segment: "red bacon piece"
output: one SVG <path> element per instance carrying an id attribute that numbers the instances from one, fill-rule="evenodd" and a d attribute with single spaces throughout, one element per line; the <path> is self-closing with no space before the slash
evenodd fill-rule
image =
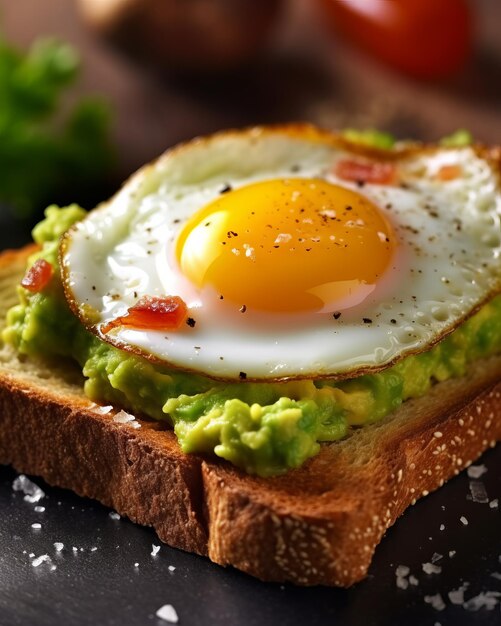
<path id="1" fill-rule="evenodd" d="M 165 331 L 178 330 L 187 316 L 187 307 L 185 302 L 178 296 L 167 296 L 163 297 L 143 296 L 135 305 L 128 309 L 127 314 L 110 321 L 101 328 L 102 333 L 106 333 L 117 327 L 124 327 L 141 330 L 158 330 Z"/>
<path id="2" fill-rule="evenodd" d="M 336 163 L 334 170 L 335 175 L 344 180 L 357 182 L 377 184 L 390 184 L 395 182 L 396 174 L 396 168 L 392 163 L 381 161 L 366 161 L 351 159 L 342 159 Z"/>
<path id="3" fill-rule="evenodd" d="M 458 178 L 462 175 L 462 168 L 458 165 L 453 164 L 449 165 L 443 165 L 438 171 L 436 177 L 439 180 L 447 182 L 448 181 L 454 180 Z"/>
<path id="4" fill-rule="evenodd" d="M 35 293 L 41 292 L 49 283 L 54 273 L 54 268 L 50 263 L 43 259 L 38 259 L 27 271 L 25 275 L 21 281 L 21 285 L 30 292 Z"/>

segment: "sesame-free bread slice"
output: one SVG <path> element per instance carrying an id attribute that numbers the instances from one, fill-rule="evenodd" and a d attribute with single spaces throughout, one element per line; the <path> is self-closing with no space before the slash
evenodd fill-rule
<path id="1" fill-rule="evenodd" d="M 39 475 L 49 483 L 98 500 L 140 524 L 153 526 L 160 539 L 172 546 L 207 556 L 217 563 L 234 566 L 264 580 L 348 586 L 363 578 L 383 533 L 409 505 L 463 469 L 501 436 L 501 356 L 476 363 L 465 378 L 437 384 L 426 397 L 406 402 L 397 412 L 377 423 L 356 430 L 344 441 L 323 445 L 320 454 L 301 467 L 282 476 L 268 479 L 250 476 L 224 462 L 181 453 L 174 434 L 162 424 L 136 419 L 141 426 L 113 421 L 115 410 L 105 414 L 82 394 L 82 374 L 68 362 L 45 362 L 18 356 L 12 348 L 4 345 L 0 353 L 0 463 L 13 465 L 18 471 Z M 0 255 L 0 319 L 4 319 L 7 308 L 16 302 L 15 288 L 22 275 L 30 247 Z"/>

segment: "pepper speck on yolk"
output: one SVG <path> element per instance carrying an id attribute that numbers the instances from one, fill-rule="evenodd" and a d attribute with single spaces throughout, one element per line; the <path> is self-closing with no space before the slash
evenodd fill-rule
<path id="1" fill-rule="evenodd" d="M 354 191 L 317 179 L 294 178 L 257 182 L 223 194 L 195 214 L 180 232 L 176 247 L 176 255 L 182 272 L 199 288 L 212 287 L 219 296 L 249 310 L 280 312 L 336 311 L 360 302 L 372 291 L 389 264 L 395 247 L 395 238 L 391 225 L 381 212 L 370 200 Z"/>

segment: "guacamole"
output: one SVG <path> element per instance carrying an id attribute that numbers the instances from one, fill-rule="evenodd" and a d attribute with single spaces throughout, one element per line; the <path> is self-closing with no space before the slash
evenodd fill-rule
<path id="1" fill-rule="evenodd" d="M 321 442 L 334 441 L 345 437 L 351 428 L 379 420 L 398 407 L 407 399 L 425 394 L 434 382 L 463 375 L 472 361 L 501 351 L 501 297 L 497 297 L 441 342 L 426 353 L 408 357 L 385 371 L 339 382 L 306 380 L 280 383 L 218 382 L 206 377 L 156 365 L 140 357 L 120 350 L 103 342 L 87 331 L 71 313 L 64 297 L 59 272 L 55 271 L 51 281 L 40 293 L 32 293 L 19 286 L 20 303 L 9 311 L 3 338 L 22 354 L 75 359 L 81 366 L 85 380 L 85 393 L 94 401 L 114 404 L 157 420 L 166 420 L 173 426 L 181 447 L 187 453 L 198 452 L 221 457 L 250 473 L 266 476 L 278 474 L 299 466 L 319 451 Z M 58 268 L 58 242 L 60 235 L 86 213 L 74 205 L 63 209 L 48 207 L 45 218 L 33 231 L 34 240 L 42 247 L 29 260 L 29 265 L 42 258 Z"/>

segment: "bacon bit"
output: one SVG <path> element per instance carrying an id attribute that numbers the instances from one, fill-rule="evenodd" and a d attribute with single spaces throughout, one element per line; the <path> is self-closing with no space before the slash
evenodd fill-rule
<path id="1" fill-rule="evenodd" d="M 462 173 L 462 168 L 458 165 L 453 164 L 451 165 L 445 165 L 441 167 L 438 171 L 436 175 L 436 179 L 443 181 L 450 181 L 456 179 L 460 177 Z"/>
<path id="2" fill-rule="evenodd" d="M 390 184 L 395 182 L 396 174 L 396 169 L 394 165 L 388 162 L 374 161 L 375 162 L 360 161 L 349 159 L 345 159 L 337 162 L 335 168 L 335 175 L 344 180 L 367 183 L 380 184 Z"/>
<path id="3" fill-rule="evenodd" d="M 143 296 L 133 307 L 129 308 L 127 314 L 110 321 L 101 328 L 102 333 L 107 333 L 114 328 L 119 327 L 124 327 L 136 329 L 157 330 L 178 330 L 185 319 L 187 315 L 187 307 L 185 302 L 178 296 L 155 297 L 147 296 Z"/>
<path id="4" fill-rule="evenodd" d="M 41 292 L 49 283 L 54 273 L 54 268 L 50 263 L 43 259 L 38 259 L 27 271 L 25 275 L 21 281 L 21 285 L 30 292 L 35 293 Z"/>

